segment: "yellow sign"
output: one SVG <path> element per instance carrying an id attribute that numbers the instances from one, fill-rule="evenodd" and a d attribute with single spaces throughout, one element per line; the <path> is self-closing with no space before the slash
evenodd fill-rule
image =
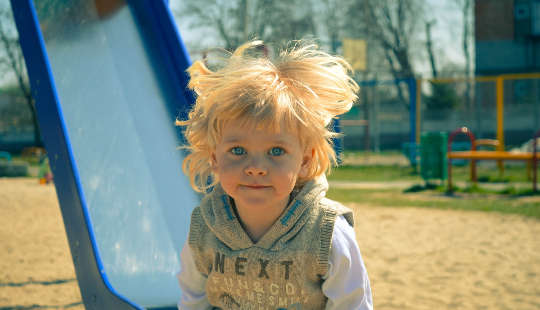
<path id="1" fill-rule="evenodd" d="M 361 39 L 343 39 L 343 57 L 347 60 L 354 70 L 358 70 L 361 71 L 366 70 L 366 41 Z"/>

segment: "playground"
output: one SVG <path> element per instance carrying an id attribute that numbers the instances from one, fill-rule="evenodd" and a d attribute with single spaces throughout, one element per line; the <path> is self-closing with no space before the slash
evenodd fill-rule
<path id="1" fill-rule="evenodd" d="M 426 201 L 431 207 L 380 206 L 373 197 L 388 195 L 386 191 L 368 190 L 372 197 L 363 202 L 347 203 L 355 212 L 357 238 L 370 275 L 376 309 L 537 309 L 540 305 L 540 248 L 536 237 L 540 234 L 540 220 L 519 215 L 475 211 L 443 210 L 436 206 L 449 200 L 461 199 L 463 203 L 473 198 L 467 196 L 451 197 L 426 192 L 405 194 L 402 190 L 395 191 L 393 200 Z M 0 208 L 3 215 L 0 219 L 1 256 L 0 263 L 3 272 L 0 279 L 0 309 L 83 309 L 58 202 L 53 184 L 40 185 L 36 178 L 0 178 Z M 540 204 L 540 196 L 513 198 L 524 203 Z M 484 195 L 482 199 L 502 199 L 493 195 Z M 373 164 L 375 158 L 365 159 Z M 366 188 L 370 184 L 358 183 Z"/>
<path id="2" fill-rule="evenodd" d="M 165 1 L 98 1 L 84 8 L 60 2 L 11 1 L 36 107 L 36 111 L 48 160 L 42 155 L 27 166 L 5 152 L 0 167 L 13 177 L 0 179 L 1 241 L 0 309 L 171 309 L 180 293 L 174 274 L 180 269 L 178 255 L 187 235 L 191 210 L 201 199 L 192 191 L 179 166 L 186 154 L 177 149 L 184 139 L 180 128 L 171 125 L 185 116 L 194 98 L 187 88 L 185 70 L 192 62 Z M 540 125 L 540 112 L 537 102 L 540 73 L 442 78 L 357 78 L 362 87 L 359 96 L 366 105 L 356 106 L 340 120 L 346 138 L 335 147 L 347 152 L 365 150 L 397 152 L 390 158 L 366 154 L 346 159 L 329 179 L 331 186 L 328 197 L 346 204 L 355 211 L 357 238 L 371 279 L 375 309 L 540 309 L 540 249 L 537 238 L 540 228 L 540 197 L 536 192 L 537 131 Z M 531 148 L 520 151 L 526 156 L 511 154 L 512 150 L 530 140 Z M 458 141 L 446 135 L 465 126 Z M 489 147 L 488 156 L 477 152 L 476 145 Z M 504 163 L 519 157 L 519 169 Z M 471 131 L 479 141 L 463 139 Z"/>

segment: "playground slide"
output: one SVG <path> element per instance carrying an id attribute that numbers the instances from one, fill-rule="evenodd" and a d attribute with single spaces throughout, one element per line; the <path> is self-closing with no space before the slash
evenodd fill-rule
<path id="1" fill-rule="evenodd" d="M 11 0 L 34 95 L 37 101 L 38 117 L 49 156 L 83 300 L 87 309 L 125 309 L 174 306 L 179 298 L 180 292 L 175 276 L 179 269 L 179 253 L 187 235 L 191 210 L 197 205 L 199 198 L 190 188 L 188 179 L 181 172 L 183 153 L 178 148 L 181 143 L 181 130 L 173 125 L 176 117 L 184 114 L 193 99 L 185 89 L 186 81 L 184 71 L 189 61 L 164 0 L 103 1 L 95 0 L 64 1 L 60 0 Z"/>

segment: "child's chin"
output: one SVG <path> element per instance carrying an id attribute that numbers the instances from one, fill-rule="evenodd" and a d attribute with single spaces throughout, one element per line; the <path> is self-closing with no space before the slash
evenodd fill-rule
<path id="1" fill-rule="evenodd" d="M 242 197 L 241 198 L 241 203 L 245 206 L 256 209 L 258 208 L 262 208 L 266 206 L 273 206 L 276 204 L 275 197 L 269 197 L 269 195 L 246 195 Z"/>
<path id="2" fill-rule="evenodd" d="M 259 205 L 268 204 L 271 200 L 268 196 L 258 195 L 247 195 L 243 197 L 242 196 L 242 200 L 245 204 L 249 204 L 255 206 Z"/>

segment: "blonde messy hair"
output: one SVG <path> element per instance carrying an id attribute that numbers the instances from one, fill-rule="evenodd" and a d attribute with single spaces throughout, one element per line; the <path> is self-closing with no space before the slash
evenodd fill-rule
<path id="1" fill-rule="evenodd" d="M 189 145 L 185 147 L 190 151 L 183 163 L 183 171 L 189 175 L 192 187 L 197 191 L 203 192 L 220 181 L 212 174 L 211 157 L 221 138 L 221 131 L 228 122 L 234 120 L 243 124 L 277 131 L 283 123 L 288 130 L 295 132 L 306 150 L 314 149 L 306 179 L 298 180 L 299 184 L 307 181 L 329 171 L 332 165 L 336 163 L 336 156 L 330 140 L 338 135 L 327 128 L 333 118 L 348 111 L 357 97 L 358 86 L 348 74 L 351 69 L 346 61 L 318 50 L 316 45 L 298 42 L 288 49 L 282 51 L 274 62 L 262 55 L 256 56 L 254 52 L 264 46 L 262 41 L 251 41 L 241 46 L 233 52 L 224 67 L 214 72 L 210 71 L 202 62 L 197 61 L 188 69 L 191 79 L 188 85 L 197 95 L 196 102 L 186 121 L 177 121 L 177 125 L 185 126 L 185 136 Z"/>

